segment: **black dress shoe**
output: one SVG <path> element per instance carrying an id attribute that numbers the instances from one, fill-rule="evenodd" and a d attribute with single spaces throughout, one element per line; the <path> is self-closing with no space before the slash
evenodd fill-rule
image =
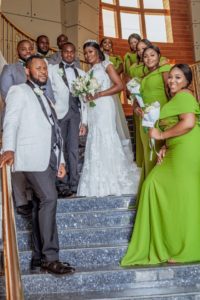
<path id="1" fill-rule="evenodd" d="M 58 198 L 65 198 L 70 197 L 73 193 L 73 192 L 69 190 L 65 190 L 63 191 L 59 191 L 58 194 Z"/>
<path id="2" fill-rule="evenodd" d="M 23 205 L 16 208 L 16 210 L 17 214 L 21 215 L 25 217 L 28 217 L 32 215 L 32 207 L 28 205 Z"/>
<path id="3" fill-rule="evenodd" d="M 32 258 L 31 261 L 31 270 L 34 271 L 40 271 L 42 262 L 41 263 L 41 259 L 36 259 Z"/>
<path id="4" fill-rule="evenodd" d="M 49 262 L 47 261 L 43 261 L 41 265 L 41 269 L 47 271 L 47 272 L 52 273 L 58 275 L 73 274 L 75 272 L 75 268 L 74 268 L 70 266 L 66 264 L 68 263 L 63 263 L 59 261 L 55 261 Z"/>

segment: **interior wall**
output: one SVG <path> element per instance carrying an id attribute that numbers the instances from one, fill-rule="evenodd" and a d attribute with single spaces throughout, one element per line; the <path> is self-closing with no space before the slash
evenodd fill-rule
<path id="1" fill-rule="evenodd" d="M 195 60 L 194 48 L 193 29 L 192 21 L 191 4 L 191 0 L 170 0 L 171 19 L 172 25 L 173 39 L 173 43 L 155 43 L 160 47 L 162 55 L 168 57 L 171 61 L 175 61 L 178 63 L 193 63 Z M 127 41 L 118 39 L 113 39 L 114 47 L 114 52 L 122 56 L 127 52 L 129 48 Z M 101 21 L 102 19 L 100 14 L 100 40 L 103 36 L 103 27 Z M 200 9 L 200 0 L 193 1 L 194 2 L 198 2 L 198 6 Z M 198 17 L 199 21 L 198 28 L 200 27 L 200 14 Z M 199 10 L 195 12 L 197 16 L 199 13 Z M 200 41 L 200 33 L 198 37 Z M 200 43 L 196 46 L 200 47 Z"/>
<path id="2" fill-rule="evenodd" d="M 191 4 L 192 20 L 192 24 L 194 40 L 194 44 L 195 58 L 196 61 L 200 61 L 200 12 L 200 0 L 194 0 L 196 1 L 191 0 Z"/>
<path id="3" fill-rule="evenodd" d="M 57 47 L 56 43 L 56 39 L 59 34 L 64 33 L 69 37 L 69 40 L 75 44 L 81 57 L 82 55 L 82 44 L 87 39 L 98 39 L 99 31 L 99 0 L 20 0 L 2 0 L 1 8 L 6 17 L 20 29 L 25 33 L 35 38 L 39 35 L 44 34 L 48 36 L 52 47 Z"/>

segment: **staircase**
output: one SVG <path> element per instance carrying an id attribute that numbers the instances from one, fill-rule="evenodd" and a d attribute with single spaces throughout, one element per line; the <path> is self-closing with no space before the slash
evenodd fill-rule
<path id="1" fill-rule="evenodd" d="M 71 198 L 58 200 L 57 219 L 60 243 L 60 257 L 61 261 L 67 261 L 76 267 L 76 272 L 72 275 L 62 276 L 60 277 L 46 273 L 38 273 L 30 272 L 31 248 L 31 222 L 20 216 L 16 217 L 21 268 L 25 296 L 25 300 L 82 300 L 91 299 L 95 300 L 100 299 L 126 300 L 131 299 L 163 299 L 161 300 L 174 299 L 178 300 L 185 299 L 200 299 L 200 266 L 196 264 L 171 266 L 165 265 L 158 267 L 146 267 L 128 268 L 124 269 L 119 266 L 119 262 L 126 250 L 128 240 L 132 231 L 132 226 L 135 215 L 135 209 L 127 209 L 134 206 L 134 197 L 128 196 L 110 196 L 103 198 Z M 0 299 L 5 299 L 5 284 L 4 279 L 1 275 L 0 280 Z"/>

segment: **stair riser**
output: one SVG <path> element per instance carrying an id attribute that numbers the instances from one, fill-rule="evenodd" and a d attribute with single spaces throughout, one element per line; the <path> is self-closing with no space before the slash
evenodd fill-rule
<path id="1" fill-rule="evenodd" d="M 95 291 L 123 290 L 127 288 L 138 289 L 164 287 L 185 287 L 187 286 L 194 287 L 198 286 L 200 271 L 198 270 L 189 271 L 178 272 L 169 270 L 165 270 L 165 280 L 163 277 L 164 272 L 143 270 L 142 274 L 138 269 L 137 271 L 133 270 L 122 270 L 98 272 L 76 273 L 73 275 L 59 277 L 48 274 L 42 274 L 22 276 L 24 287 L 24 292 L 27 294 L 37 294 L 35 293 L 43 294 L 73 292 Z"/>
<path id="2" fill-rule="evenodd" d="M 86 268 L 97 267 L 102 266 L 100 267 L 109 266 L 118 266 L 121 259 L 124 255 L 126 251 L 127 247 L 125 245 L 124 247 L 112 248 L 108 248 L 80 249 L 74 250 L 76 249 L 68 250 L 60 250 L 60 255 L 59 253 L 60 259 L 61 261 L 70 262 L 70 264 L 76 267 L 82 268 L 82 267 Z M 20 262 L 21 270 L 22 272 L 30 270 L 31 252 L 21 252 L 20 255 Z"/>
<path id="3" fill-rule="evenodd" d="M 122 211 L 118 212 L 114 211 L 109 213 L 104 211 L 102 212 L 91 212 L 90 214 L 86 213 L 79 213 L 61 214 L 57 214 L 57 222 L 58 230 L 67 230 L 68 228 L 81 229 L 91 227 L 98 227 L 96 228 L 103 227 L 124 226 L 128 226 L 133 224 L 134 219 L 135 215 L 135 211 Z M 18 232 L 21 231 L 26 231 L 31 229 L 31 222 L 30 218 L 28 219 L 24 218 L 20 216 L 17 216 L 16 223 L 17 228 Z"/>
<path id="4" fill-rule="evenodd" d="M 110 245 L 114 246 L 115 245 L 126 244 L 130 237 L 132 231 L 132 227 L 123 228 L 119 228 L 114 228 L 96 229 L 78 230 L 59 231 L 59 241 L 60 249 L 70 247 L 78 247 L 78 248 L 86 246 L 95 246 Z M 31 232 L 18 232 L 18 243 L 19 251 L 31 250 Z"/>
<path id="5" fill-rule="evenodd" d="M 112 196 L 108 197 L 96 198 L 95 197 L 91 198 L 84 198 L 86 197 L 81 198 L 59 199 L 58 201 L 57 212 L 59 213 L 80 212 L 85 211 L 85 212 L 101 210 L 106 210 L 123 209 L 127 209 L 130 205 L 134 205 L 136 197 L 134 195 L 133 197 L 129 196 L 121 196 L 117 197 Z"/>

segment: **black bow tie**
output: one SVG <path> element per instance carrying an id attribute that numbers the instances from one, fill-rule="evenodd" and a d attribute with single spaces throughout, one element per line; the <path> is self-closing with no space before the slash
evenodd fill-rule
<path id="1" fill-rule="evenodd" d="M 65 68 L 67 69 L 68 68 L 73 68 L 74 69 L 75 68 L 74 64 L 65 64 Z"/>

